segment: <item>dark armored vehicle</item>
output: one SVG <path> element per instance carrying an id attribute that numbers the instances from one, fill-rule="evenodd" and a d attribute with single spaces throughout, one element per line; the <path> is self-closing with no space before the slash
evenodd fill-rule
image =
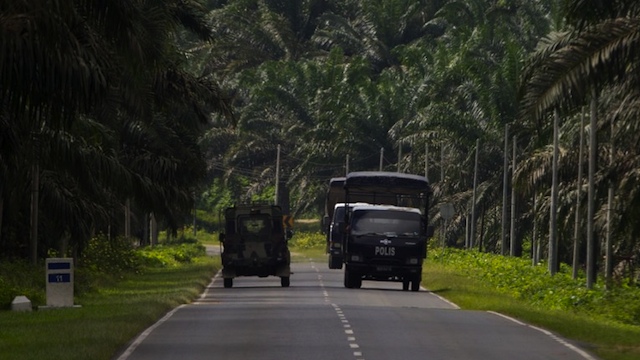
<path id="1" fill-rule="evenodd" d="M 225 210 L 225 232 L 220 234 L 222 266 L 222 276 L 224 280 L 224 287 L 229 288 L 233 286 L 233 278 L 240 276 L 257 276 L 261 277 L 274 276 L 280 277 L 282 287 L 288 287 L 290 283 L 290 255 L 287 236 L 283 223 L 283 216 L 281 208 L 275 205 L 253 204 L 236 205 Z"/>

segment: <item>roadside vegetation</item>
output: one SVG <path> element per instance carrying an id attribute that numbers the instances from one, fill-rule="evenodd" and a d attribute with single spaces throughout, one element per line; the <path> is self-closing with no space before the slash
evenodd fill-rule
<path id="1" fill-rule="evenodd" d="M 75 303 L 81 307 L 63 309 L 39 310 L 37 306 L 46 305 L 44 265 L 36 267 L 25 262 L 0 262 L 0 345 L 3 359 L 110 359 L 138 334 L 176 306 L 193 301 L 203 290 L 219 268 L 219 258 L 206 256 L 204 246 L 192 239 L 185 239 L 152 247 L 134 248 L 129 240 L 122 238 L 114 239 L 110 242 L 97 238 L 91 240 L 83 257 L 79 259 L 75 273 Z M 12 299 L 18 295 L 26 295 L 35 307 L 33 312 L 18 312 L 8 311 Z"/>
<path id="2" fill-rule="evenodd" d="M 44 266 L 36 268 L 25 262 L 0 262 L 0 344 L 10 359 L 64 358 L 69 359 L 110 359 L 138 334 L 176 306 L 192 301 L 201 293 L 220 266 L 219 257 L 206 257 L 202 243 L 217 245 L 217 234 L 198 229 L 197 241 L 192 237 L 193 229 L 186 227 L 174 239 L 153 247 L 134 248 L 125 238 L 119 238 L 109 242 L 96 238 L 79 261 L 76 271 L 76 302 L 81 308 L 50 310 L 37 310 L 23 313 L 7 311 L 14 295 L 27 295 L 36 307 L 47 302 L 44 291 Z M 582 278 L 572 279 L 570 267 L 563 266 L 555 276 L 549 276 L 545 264 L 533 264 L 527 259 L 449 248 L 444 250 L 437 246 L 430 249 L 424 268 L 423 285 L 433 292 L 468 310 L 495 311 L 549 330 L 575 341 L 604 360 L 632 360 L 640 357 L 640 289 L 624 281 L 609 292 L 601 285 L 587 291 Z M 290 247 L 295 259 L 324 260 L 325 235 L 317 231 L 317 222 L 297 222 Z"/>

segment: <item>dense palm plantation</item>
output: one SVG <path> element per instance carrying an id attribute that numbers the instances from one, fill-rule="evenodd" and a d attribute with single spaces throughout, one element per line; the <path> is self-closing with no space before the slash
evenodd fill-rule
<path id="1" fill-rule="evenodd" d="M 80 251 L 91 236 L 100 233 L 112 235 L 136 232 L 146 227 L 148 215 L 175 230 L 193 204 L 193 192 L 205 177 L 204 156 L 197 145 L 197 139 L 213 110 L 230 116 L 227 105 L 215 83 L 194 76 L 185 70 L 185 57 L 178 46 L 176 31 L 186 29 L 202 40 L 209 40 L 211 34 L 204 21 L 204 9 L 194 2 L 176 1 L 141 2 L 119 1 L 114 2 L 17 0 L 0 5 L 0 171 L 0 251 L 3 256 L 31 257 L 34 261 L 53 250 Z"/>
<path id="2" fill-rule="evenodd" d="M 589 250 L 595 260 L 610 246 L 614 267 L 638 254 L 638 186 L 638 53 L 640 7 L 636 1 L 536 0 L 314 0 L 298 1 L 252 0 L 207 1 L 203 6 L 194 1 L 110 2 L 108 6 L 78 0 L 53 2 L 21 0 L 2 5 L 0 68 L 2 99 L 0 110 L 0 186 L 1 252 L 27 256 L 29 237 L 38 240 L 40 252 L 60 247 L 64 240 L 79 249 L 91 234 L 102 232 L 125 233 L 127 203 L 131 206 L 138 229 L 144 229 L 150 214 L 164 226 L 175 229 L 193 207 L 193 194 L 201 194 L 205 180 L 210 184 L 199 201 L 212 209 L 248 199 L 274 199 L 277 147 L 281 146 L 278 201 L 294 214 L 319 216 L 327 181 L 348 171 L 384 169 L 429 175 L 434 189 L 433 223 L 439 225 L 438 202 L 452 202 L 457 212 L 445 231 L 449 245 L 473 245 L 485 251 L 546 256 L 550 234 L 556 234 L 559 262 L 585 267 Z M 554 112 L 559 115 L 558 183 L 552 192 Z M 593 133 L 583 118 L 596 121 L 597 147 L 588 141 L 581 157 L 580 139 Z M 477 193 L 473 202 L 474 162 L 477 141 L 479 156 Z M 589 172 L 588 149 L 593 148 L 597 166 Z M 466 238 L 472 221 L 475 229 L 473 239 Z M 587 247 L 587 228 L 595 235 Z M 508 175 L 504 189 L 505 150 Z"/>
<path id="3" fill-rule="evenodd" d="M 209 166 L 234 190 L 234 198 L 273 194 L 276 146 L 282 146 L 283 187 L 290 189 L 292 213 L 316 213 L 322 206 L 324 186 L 330 177 L 343 175 L 347 170 L 375 170 L 379 168 L 429 174 L 437 202 L 453 202 L 458 213 L 447 227 L 447 241 L 453 245 L 473 244 L 484 250 L 518 255 L 531 250 L 535 239 L 535 257 L 546 258 L 551 231 L 557 235 L 559 261 L 579 267 L 586 266 L 588 204 L 593 204 L 596 257 L 604 254 L 604 240 L 610 230 L 617 265 L 637 253 L 635 214 L 637 210 L 635 150 L 635 84 L 638 7 L 634 1 L 612 2 L 556 1 L 307 1 L 295 4 L 246 0 L 214 4 L 210 15 L 215 40 L 211 46 L 193 49 L 204 75 L 212 76 L 233 93 L 238 116 L 233 128 L 223 121 L 206 138 L 212 149 Z M 588 109 L 591 88 L 598 88 L 598 167 L 592 175 L 596 185 L 591 198 L 587 197 L 587 156 L 582 157 L 583 177 L 578 180 L 580 132 L 588 136 L 589 126 L 581 127 L 581 109 Z M 553 195 L 553 108 L 560 110 L 557 200 Z M 480 140 L 474 240 L 465 240 L 471 220 L 475 149 Z M 507 124 L 508 130 L 507 222 L 501 216 L 505 208 L 503 201 L 504 137 Z M 614 165 L 609 165 L 609 142 L 616 142 Z M 612 182 L 616 192 L 611 206 L 607 201 L 607 189 Z M 434 205 L 432 219 L 439 223 L 438 207 Z M 611 137 L 610 118 L 618 122 Z M 557 228 L 549 229 L 551 218 L 557 220 Z M 512 150 L 515 146 L 516 164 L 513 169 Z M 615 208 L 615 215 L 607 217 L 607 209 Z M 515 225 L 509 234 L 511 217 Z"/>

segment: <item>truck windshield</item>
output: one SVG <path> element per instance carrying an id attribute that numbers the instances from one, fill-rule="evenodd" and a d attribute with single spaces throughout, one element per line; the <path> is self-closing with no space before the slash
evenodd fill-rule
<path id="1" fill-rule="evenodd" d="M 382 210 L 361 210 L 353 212 L 351 227 L 351 233 L 354 235 L 376 234 L 397 235 L 419 235 L 421 227 L 421 218 L 420 214 L 413 212 L 394 211 Z"/>

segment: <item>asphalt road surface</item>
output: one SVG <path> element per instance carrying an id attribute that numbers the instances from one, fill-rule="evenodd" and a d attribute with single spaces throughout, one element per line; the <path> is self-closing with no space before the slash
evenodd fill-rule
<path id="1" fill-rule="evenodd" d="M 347 289 L 343 287 L 343 270 L 329 270 L 326 264 L 309 261 L 292 263 L 291 287 L 281 288 L 279 278 L 242 277 L 234 279 L 233 288 L 225 289 L 220 278 L 215 278 L 197 302 L 178 307 L 140 335 L 114 359 L 123 360 L 200 359 L 249 360 L 253 359 L 294 360 L 408 360 L 412 359 L 447 360 L 457 359 L 524 360 L 542 359 L 591 360 L 597 359 L 578 346 L 551 333 L 490 312 L 461 310 L 432 292 L 422 289 L 418 292 L 402 292 L 400 283 L 376 282 L 364 281 L 361 289 Z"/>

